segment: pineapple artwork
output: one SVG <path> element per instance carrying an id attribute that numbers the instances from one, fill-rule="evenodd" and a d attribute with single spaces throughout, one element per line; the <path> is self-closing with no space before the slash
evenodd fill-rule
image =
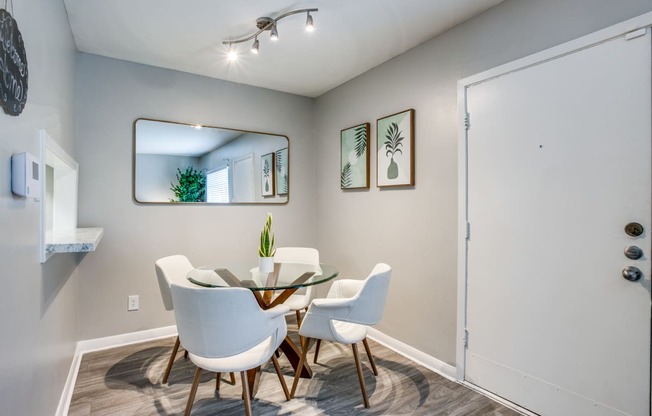
<path id="1" fill-rule="evenodd" d="M 385 156 L 391 156 L 390 163 L 387 169 L 387 179 L 394 179 L 398 178 L 398 166 L 394 160 L 394 155 L 398 153 L 402 154 L 402 149 L 404 137 L 402 136 L 402 132 L 399 128 L 397 122 L 392 122 L 388 128 L 384 144 Z"/>
<path id="2" fill-rule="evenodd" d="M 275 195 L 275 157 L 274 152 L 261 156 L 261 189 L 263 197 L 269 197 Z"/>
<path id="3" fill-rule="evenodd" d="M 268 160 L 265 160 L 264 163 L 263 171 L 263 175 L 265 179 L 265 193 L 269 192 L 269 188 L 270 188 L 269 184 L 271 169 L 270 165 Z"/>
<path id="4" fill-rule="evenodd" d="M 402 186 L 414 186 L 414 110 L 412 109 L 377 120 L 377 183 L 379 187 Z"/>

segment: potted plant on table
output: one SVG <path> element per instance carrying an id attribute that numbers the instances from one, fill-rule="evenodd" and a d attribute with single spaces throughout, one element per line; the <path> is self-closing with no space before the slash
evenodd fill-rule
<path id="1" fill-rule="evenodd" d="M 260 243 L 258 251 L 259 257 L 259 269 L 261 273 L 271 273 L 274 269 L 274 257 L 275 251 L 274 247 L 275 239 L 273 233 L 271 232 L 272 224 L 272 217 L 271 213 L 268 213 L 267 219 L 260 236 Z"/>

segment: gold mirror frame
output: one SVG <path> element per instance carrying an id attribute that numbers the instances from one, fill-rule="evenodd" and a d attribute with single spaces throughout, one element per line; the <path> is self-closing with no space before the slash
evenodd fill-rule
<path id="1" fill-rule="evenodd" d="M 168 121 L 145 118 L 137 118 L 133 124 L 133 148 L 132 197 L 137 204 L 181 204 L 232 205 L 269 204 L 287 204 L 289 200 L 289 185 L 290 145 L 288 136 L 271 133 Z M 186 173 L 206 182 L 203 199 L 199 200 L 200 192 L 182 192 L 187 189 L 181 186 L 176 196 L 172 188 L 179 185 L 179 176 Z M 175 200 L 180 194 L 182 198 L 198 199 L 194 201 Z M 228 202 L 225 202 L 225 187 L 228 188 Z"/>

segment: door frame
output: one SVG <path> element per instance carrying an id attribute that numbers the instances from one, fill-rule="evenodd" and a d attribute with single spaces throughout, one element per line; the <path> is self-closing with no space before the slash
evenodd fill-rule
<path id="1" fill-rule="evenodd" d="M 456 379 L 463 384 L 470 384 L 465 379 L 466 361 L 467 285 L 467 243 L 469 236 L 473 231 L 469 229 L 468 220 L 468 143 L 467 126 L 473 126 L 473 115 L 467 116 L 467 89 L 472 86 L 486 81 L 544 63 L 621 36 L 636 37 L 638 32 L 648 30 L 652 27 L 652 11 L 582 37 L 471 76 L 457 82 L 458 132 L 458 225 L 457 318 L 456 366 Z"/>

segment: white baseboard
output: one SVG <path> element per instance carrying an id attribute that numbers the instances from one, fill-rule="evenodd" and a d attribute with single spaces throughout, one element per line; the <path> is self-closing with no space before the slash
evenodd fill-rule
<path id="1" fill-rule="evenodd" d="M 126 345 L 139 343 L 177 335 L 177 330 L 175 325 L 163 327 L 112 336 L 95 339 L 79 341 L 77 348 L 79 352 L 84 353 L 118 347 Z"/>
<path id="2" fill-rule="evenodd" d="M 369 328 L 368 333 L 370 338 L 414 362 L 421 365 L 434 372 L 452 381 L 458 381 L 455 377 L 456 368 L 455 367 L 410 346 L 383 333 L 373 328 Z"/>
<path id="3" fill-rule="evenodd" d="M 177 330 L 175 325 L 158 328 L 95 339 L 79 341 L 77 345 L 70 369 L 55 415 L 58 416 L 67 416 L 80 364 L 84 353 L 144 342 L 177 335 Z"/>
<path id="4" fill-rule="evenodd" d="M 537 415 L 505 399 L 479 387 L 465 381 L 456 378 L 456 367 L 448 364 L 389 336 L 373 328 L 369 328 L 368 334 L 370 338 L 399 354 L 416 363 L 450 380 L 463 385 L 479 393 L 504 406 L 527 416 L 537 416 Z"/>
<path id="5" fill-rule="evenodd" d="M 67 416 L 73 391 L 76 381 L 77 376 L 79 369 L 81 360 L 81 356 L 78 346 L 75 351 L 71 365 L 61 397 L 57 407 L 55 415 L 58 416 Z"/>
<path id="6" fill-rule="evenodd" d="M 177 334 L 176 326 L 164 327 L 89 340 L 79 341 L 72 361 L 71 366 L 55 416 L 67 416 L 79 368 L 83 354 L 121 346 L 139 343 L 172 336 Z M 525 414 L 532 414 L 521 408 L 512 403 L 470 384 L 455 378 L 456 368 L 423 352 L 389 336 L 373 328 L 369 328 L 369 337 L 375 341 L 416 363 L 452 381 L 460 383 L 510 408 Z"/>

